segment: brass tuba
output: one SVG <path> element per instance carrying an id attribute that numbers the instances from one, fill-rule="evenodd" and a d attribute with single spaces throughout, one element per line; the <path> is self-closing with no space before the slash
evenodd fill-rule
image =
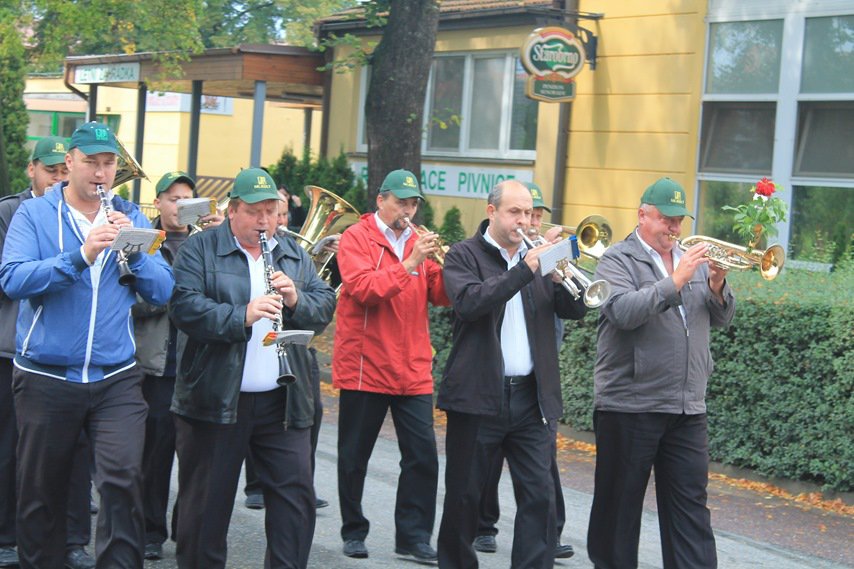
<path id="1" fill-rule="evenodd" d="M 127 150 L 120 140 L 116 136 L 116 140 L 119 152 L 117 155 L 117 166 L 116 175 L 112 187 L 113 188 L 117 187 L 126 182 L 139 178 L 149 179 L 135 158 Z"/>
<path id="2" fill-rule="evenodd" d="M 694 235 L 681 240 L 671 234 L 670 239 L 675 240 L 683 251 L 699 243 L 707 243 L 710 247 L 706 254 L 710 261 L 721 268 L 743 271 L 758 267 L 761 275 L 766 280 L 772 280 L 776 278 L 783 267 L 785 262 L 785 252 L 782 246 L 778 244 L 772 245 L 763 251 L 745 247 L 702 235 Z"/>
<path id="3" fill-rule="evenodd" d="M 358 210 L 338 195 L 318 186 L 309 185 L 304 188 L 306 195 L 310 197 L 311 204 L 304 223 L 298 234 L 281 226 L 278 231 L 294 238 L 301 247 L 307 251 L 314 261 L 318 276 L 329 283 L 331 276 L 331 270 L 330 263 L 335 254 L 325 249 L 324 239 L 329 236 L 339 234 L 359 220 L 360 214 Z"/>

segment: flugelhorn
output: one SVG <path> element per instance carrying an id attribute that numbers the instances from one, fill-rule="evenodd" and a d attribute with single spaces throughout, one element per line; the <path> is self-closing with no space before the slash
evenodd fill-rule
<path id="1" fill-rule="evenodd" d="M 590 281 L 582 271 L 568 260 L 562 266 L 555 269 L 556 274 L 560 277 L 562 286 L 577 300 L 583 295 L 583 301 L 588 308 L 599 308 L 611 294 L 610 284 L 604 280 Z M 516 231 L 521 235 L 526 245 L 530 248 L 537 246 L 526 234 L 524 230 L 517 227 Z M 581 286 L 581 291 L 572 279 L 573 277 Z"/>
<path id="2" fill-rule="evenodd" d="M 444 267 L 445 256 L 449 250 L 449 246 L 445 245 L 443 240 L 437 234 L 436 239 L 436 243 L 438 247 L 437 251 L 432 254 L 431 257 L 440 267 Z M 431 232 L 427 229 L 413 223 L 410 218 L 405 216 L 403 219 L 405 224 L 407 224 L 418 237 L 422 237 Z"/>
<path id="3" fill-rule="evenodd" d="M 716 266 L 729 270 L 745 271 L 757 267 L 762 277 L 766 280 L 772 280 L 776 278 L 783 267 L 785 262 L 785 252 L 782 246 L 778 244 L 772 245 L 763 251 L 741 246 L 703 235 L 694 235 L 681 240 L 676 235 L 670 234 L 669 238 L 676 241 L 681 250 L 685 251 L 698 243 L 708 244 L 709 248 L 705 256 Z"/>

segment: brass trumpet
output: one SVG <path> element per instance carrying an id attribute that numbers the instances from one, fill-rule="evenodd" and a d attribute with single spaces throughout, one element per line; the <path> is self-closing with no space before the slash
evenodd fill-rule
<path id="1" fill-rule="evenodd" d="M 565 238 L 575 234 L 577 240 L 579 251 L 597 261 L 605 251 L 611 245 L 613 234 L 609 221 L 601 215 L 593 214 L 582 219 L 574 230 L 562 231 L 561 236 Z M 543 222 L 540 227 L 542 234 L 554 227 L 558 227 L 560 225 Z"/>
<path id="2" fill-rule="evenodd" d="M 588 308 L 598 308 L 607 300 L 611 293 L 611 285 L 605 280 L 590 281 L 582 271 L 571 262 L 567 260 L 562 262 L 562 266 L 555 269 L 556 274 L 560 277 L 562 286 L 577 300 L 583 295 L 583 301 Z M 517 228 L 525 243 L 530 249 L 540 244 L 545 244 L 545 240 L 541 236 L 538 240 L 539 244 L 532 241 L 521 228 Z M 581 286 L 581 290 L 572 279 L 573 277 Z"/>
<path id="3" fill-rule="evenodd" d="M 449 246 L 445 245 L 441 237 L 437 236 L 436 241 L 438 246 L 438 250 L 430 256 L 440 267 L 444 267 L 445 256 L 449 250 Z M 419 238 L 431 232 L 427 229 L 417 225 L 412 222 L 409 217 L 404 217 L 403 220 Z"/>
<path id="4" fill-rule="evenodd" d="M 785 252 L 782 246 L 778 244 L 772 245 L 763 251 L 752 249 L 702 235 L 694 235 L 681 240 L 675 235 L 669 234 L 669 238 L 677 243 L 681 250 L 685 251 L 698 243 L 708 244 L 709 248 L 705 256 L 716 266 L 729 270 L 736 270 L 743 271 L 758 267 L 761 275 L 765 280 L 772 280 L 776 278 L 783 267 L 785 262 Z"/>

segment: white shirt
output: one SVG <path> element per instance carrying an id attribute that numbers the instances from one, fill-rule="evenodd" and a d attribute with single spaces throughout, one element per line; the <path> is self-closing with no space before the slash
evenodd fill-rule
<path id="1" fill-rule="evenodd" d="M 93 228 L 109 223 L 103 208 L 99 209 L 95 218 L 91 221 L 81 212 L 69 205 L 69 211 L 84 242 Z M 93 289 L 98 289 L 101 272 L 105 258 L 110 249 L 106 248 L 99 253 L 95 260 L 90 266 L 90 275 Z M 81 244 L 80 251 L 84 260 L 88 263 L 89 261 L 85 255 L 84 246 Z M 116 257 L 114 253 L 111 257 Z"/>
<path id="2" fill-rule="evenodd" d="M 505 304 L 505 310 L 501 330 L 501 344 L 505 376 L 524 376 L 530 374 L 534 368 L 526 325 L 521 289 Z M 507 262 L 509 270 L 521 261 L 528 248 L 525 244 L 521 243 L 515 254 L 511 258 L 508 251 L 500 246 L 492 237 L 487 229 L 483 234 L 486 241 L 498 249 L 503 259 Z"/>
<path id="3" fill-rule="evenodd" d="M 273 329 L 273 322 L 267 318 L 261 318 L 252 325 L 252 334 L 247 344 L 240 392 L 263 392 L 270 391 L 279 387 L 276 381 L 279 375 L 279 367 L 278 358 L 275 346 L 264 347 L 262 343 L 263 338 Z M 256 259 L 244 248 L 235 237 L 235 243 L 247 258 L 250 280 L 250 300 L 266 294 L 266 282 L 263 255 L 259 255 Z M 268 241 L 272 251 L 276 248 L 277 242 L 273 239 Z"/>
<path id="4" fill-rule="evenodd" d="M 666 278 L 670 275 L 667 272 L 663 259 L 657 251 L 644 241 L 636 228 L 635 233 L 642 246 L 652 258 L 654 263 L 661 273 L 662 278 Z M 682 252 L 678 245 L 674 245 L 672 249 L 672 257 L 674 270 L 678 267 L 682 254 Z M 680 304 L 678 308 L 684 325 L 687 327 L 687 321 L 684 306 Z"/>
<path id="5" fill-rule="evenodd" d="M 405 228 L 399 237 L 395 235 L 394 231 L 381 220 L 377 213 L 375 213 L 374 218 L 380 231 L 384 234 L 399 260 L 403 262 L 406 242 L 413 233 L 410 227 Z"/>

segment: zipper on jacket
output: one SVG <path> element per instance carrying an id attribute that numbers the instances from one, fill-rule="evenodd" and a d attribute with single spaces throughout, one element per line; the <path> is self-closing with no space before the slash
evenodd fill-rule
<path id="1" fill-rule="evenodd" d="M 40 317 L 43 310 L 43 305 L 40 305 L 35 312 L 32 322 L 25 338 L 22 344 L 22 354 L 26 357 L 29 341 L 32 333 Z"/>

